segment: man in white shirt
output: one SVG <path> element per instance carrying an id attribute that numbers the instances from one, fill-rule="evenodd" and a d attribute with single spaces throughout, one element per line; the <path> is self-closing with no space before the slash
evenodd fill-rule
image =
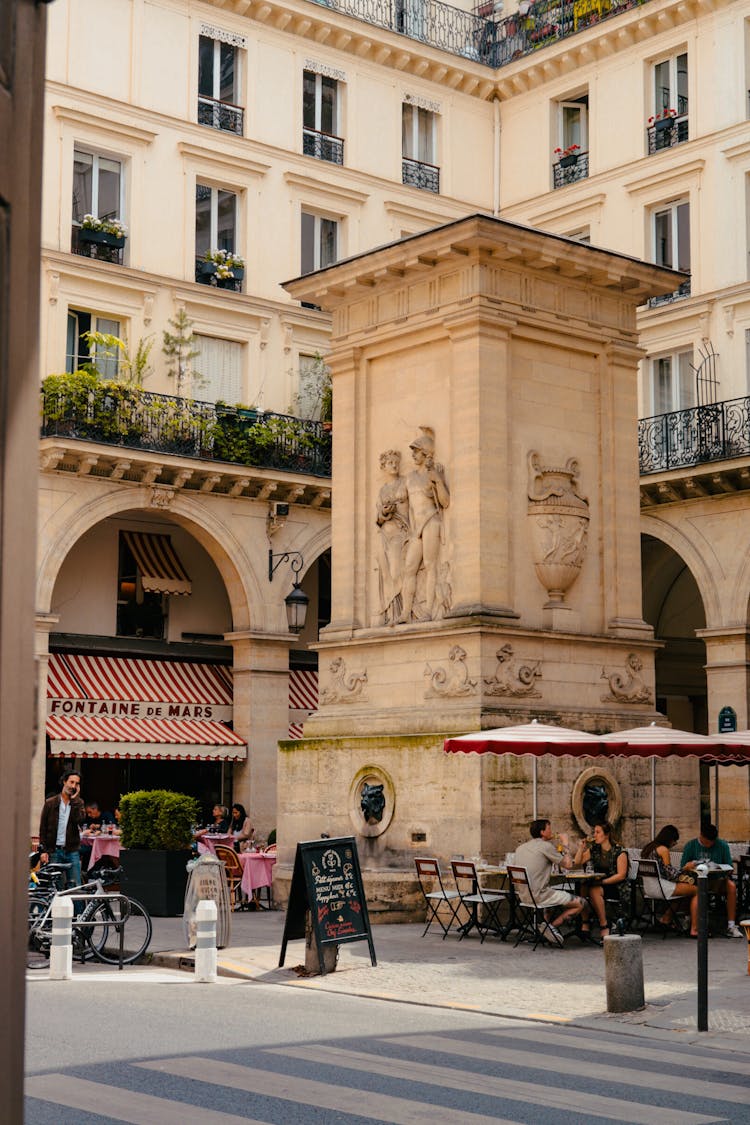
<path id="1" fill-rule="evenodd" d="M 546 819 L 537 819 L 530 824 L 531 839 L 518 847 L 515 854 L 515 866 L 524 867 L 527 872 L 531 891 L 537 906 L 545 908 L 545 921 L 542 927 L 543 936 L 551 944 L 562 947 L 564 939 L 558 928 L 564 922 L 582 912 L 584 923 L 588 918 L 589 907 L 586 900 L 561 889 L 550 887 L 550 880 L 554 864 L 568 870 L 574 866 L 568 850 L 568 837 L 564 834 L 559 835 L 559 847 L 554 843 L 551 822 Z M 549 920 L 552 914 L 557 914 L 553 921 Z"/>

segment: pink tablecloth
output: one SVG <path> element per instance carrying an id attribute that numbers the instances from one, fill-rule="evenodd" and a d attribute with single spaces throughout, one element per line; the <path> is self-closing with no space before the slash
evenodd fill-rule
<path id="1" fill-rule="evenodd" d="M 208 834 L 198 839 L 198 850 L 199 854 L 203 854 L 210 853 L 215 855 L 215 845 L 218 844 L 233 848 L 234 844 L 234 838 L 232 834 Z"/>
<path id="2" fill-rule="evenodd" d="M 237 854 L 243 869 L 241 885 L 242 890 L 249 898 L 258 888 L 272 885 L 272 868 L 276 861 L 275 855 L 267 855 L 260 853 L 245 852 Z"/>
<path id="3" fill-rule="evenodd" d="M 82 842 L 91 844 L 91 854 L 89 862 L 89 867 L 93 866 L 101 857 L 107 855 L 118 858 L 120 854 L 120 840 L 118 836 L 99 835 L 91 837 L 82 836 Z"/>

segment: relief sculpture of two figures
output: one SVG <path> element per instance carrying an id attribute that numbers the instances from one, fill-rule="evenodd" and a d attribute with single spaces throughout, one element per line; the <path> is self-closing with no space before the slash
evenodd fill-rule
<path id="1" fill-rule="evenodd" d="M 376 521 L 378 526 L 377 563 L 379 575 L 379 603 L 376 624 L 392 624 L 432 620 L 442 617 L 451 604 L 451 593 L 448 578 L 448 562 L 443 558 L 445 543 L 444 511 L 450 504 L 450 495 L 443 466 L 435 461 L 435 436 L 431 427 L 421 426 L 419 435 L 409 444 L 414 467 L 406 476 L 401 475 L 401 454 L 395 449 L 381 453 L 380 466 L 388 477 L 379 492 L 376 508 Z"/>

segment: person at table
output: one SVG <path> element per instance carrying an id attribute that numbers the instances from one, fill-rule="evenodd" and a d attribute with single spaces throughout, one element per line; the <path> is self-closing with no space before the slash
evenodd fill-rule
<path id="1" fill-rule="evenodd" d="M 96 801 L 86 802 L 85 811 L 85 823 L 90 834 L 96 834 L 101 833 L 105 826 L 115 823 L 115 819 L 112 813 L 101 811 Z"/>
<path id="2" fill-rule="evenodd" d="M 232 809 L 229 830 L 233 834 L 235 851 L 242 852 L 251 850 L 255 830 L 248 816 L 244 807 L 241 803 L 234 803 Z"/>
<path id="3" fill-rule="evenodd" d="M 676 826 L 670 824 L 663 827 L 654 839 L 642 849 L 641 859 L 652 859 L 656 861 L 661 878 L 674 885 L 673 894 L 688 906 L 690 914 L 690 937 L 697 937 L 697 887 L 690 881 L 679 882 L 681 871 L 671 863 L 670 852 L 679 840 L 679 832 Z M 659 920 L 661 925 L 670 925 L 673 919 L 674 909 L 670 906 Z"/>
<path id="4" fill-rule="evenodd" d="M 694 871 L 699 863 L 711 862 L 732 868 L 732 860 L 728 843 L 719 837 L 717 827 L 705 819 L 701 824 L 698 837 L 688 840 L 682 852 L 681 863 L 683 871 Z M 729 873 L 724 877 L 711 879 L 711 891 L 726 897 L 727 923 L 726 936 L 739 939 L 744 936 L 742 931 L 736 924 L 736 885 Z"/>
<path id="5" fill-rule="evenodd" d="M 227 807 L 216 803 L 213 808 L 213 821 L 207 826 L 198 830 L 193 834 L 197 840 L 206 835 L 227 835 L 229 831 L 229 811 Z"/>
<path id="6" fill-rule="evenodd" d="M 581 841 L 573 861 L 575 866 L 591 863 L 595 873 L 602 877 L 582 888 L 582 893 L 586 894 L 599 923 L 599 931 L 602 938 L 609 936 L 610 931 L 606 913 L 606 901 L 613 901 L 617 903 L 618 919 L 626 916 L 629 909 L 630 893 L 627 882 L 628 864 L 627 852 L 613 838 L 613 827 L 608 821 L 594 825 L 592 840 L 585 839 Z M 581 935 L 585 940 L 590 932 L 589 922 L 582 922 Z"/>
<path id="7" fill-rule="evenodd" d="M 547 819 L 541 818 L 530 822 L 530 840 L 522 844 L 516 849 L 514 866 L 526 868 L 531 891 L 537 905 L 545 910 L 545 920 L 541 933 L 550 944 L 562 947 L 565 939 L 558 929 L 564 922 L 581 913 L 585 925 L 589 920 L 589 905 L 585 899 L 558 888 L 549 887 L 554 864 L 569 870 L 574 864 L 569 852 L 567 835 L 559 834 L 559 846 L 554 843 L 551 822 Z"/>

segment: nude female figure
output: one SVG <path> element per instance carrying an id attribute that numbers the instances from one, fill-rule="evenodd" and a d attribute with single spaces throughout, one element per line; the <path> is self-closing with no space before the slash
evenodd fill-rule
<path id="1" fill-rule="evenodd" d="M 418 572 L 423 565 L 425 572 L 425 605 L 427 620 L 434 616 L 440 550 L 443 540 L 443 510 L 449 506 L 450 496 L 445 480 L 443 467 L 434 461 L 434 431 L 428 427 L 420 427 L 421 433 L 410 445 L 415 467 L 405 478 L 409 504 L 409 520 L 410 530 L 404 563 L 404 574 L 402 586 L 402 612 L 399 621 L 404 624 L 412 619 Z"/>
<path id="2" fill-rule="evenodd" d="M 402 610 L 401 590 L 403 575 L 404 551 L 409 531 L 409 510 L 406 480 L 400 474 L 401 454 L 396 450 L 390 449 L 380 455 L 380 466 L 389 478 L 381 488 L 377 499 L 376 520 L 379 529 L 377 549 L 377 558 L 379 573 L 379 606 L 383 624 L 394 624 L 399 620 Z"/>

